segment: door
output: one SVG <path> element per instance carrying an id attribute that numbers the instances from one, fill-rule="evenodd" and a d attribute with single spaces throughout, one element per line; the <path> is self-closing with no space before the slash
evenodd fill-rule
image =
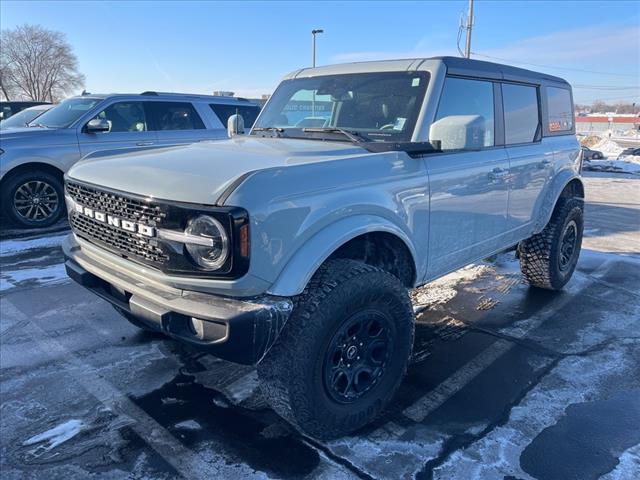
<path id="1" fill-rule="evenodd" d="M 430 190 L 430 209 L 428 277 L 432 278 L 448 272 L 495 252 L 501 247 L 507 228 L 509 160 L 500 140 L 495 140 L 502 137 L 501 122 L 496 120 L 497 103 L 494 92 L 500 92 L 491 81 L 448 77 L 445 82 L 436 117 L 430 132 L 430 140 L 441 140 L 443 153 L 429 155 L 424 158 L 429 178 Z"/>
<path id="2" fill-rule="evenodd" d="M 204 123 L 192 104 L 189 102 L 161 102 L 149 102 L 150 108 L 157 131 L 159 144 L 167 146 L 188 144 L 204 140 L 212 139 L 210 133 L 205 127 Z"/>
<path id="3" fill-rule="evenodd" d="M 87 133 L 84 126 L 78 134 L 80 151 L 83 156 L 97 151 L 114 150 L 151 146 L 157 143 L 157 134 L 152 128 L 143 102 L 135 101 L 118 101 L 108 106 L 94 118 L 106 119 L 109 126 L 109 131 L 97 133 Z"/>
<path id="4" fill-rule="evenodd" d="M 553 175 L 554 165 L 553 150 L 547 147 L 542 140 L 542 131 L 539 90 L 536 86 L 505 83 L 501 85 L 504 114 L 505 146 L 510 160 L 511 176 L 511 186 L 509 199 L 508 226 L 514 242 L 529 236 L 532 225 L 533 217 L 539 197 L 544 192 L 546 184 Z"/>

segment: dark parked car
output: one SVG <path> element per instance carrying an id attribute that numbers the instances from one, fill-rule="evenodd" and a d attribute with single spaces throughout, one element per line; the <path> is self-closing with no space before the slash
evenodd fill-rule
<path id="1" fill-rule="evenodd" d="M 14 101 L 12 102 L 0 102 L 0 120 L 5 120 L 9 118 L 19 112 L 27 108 L 39 105 L 43 105 L 49 102 L 27 101 Z"/>
<path id="2" fill-rule="evenodd" d="M 634 156 L 640 156 L 640 148 L 636 147 L 631 147 L 622 151 L 619 155 L 617 159 L 621 160 L 627 157 Z"/>
<path id="3" fill-rule="evenodd" d="M 27 108 L 13 115 L 8 119 L 0 121 L 0 130 L 5 130 L 10 129 L 27 127 L 32 122 L 45 112 L 54 107 L 56 105 L 50 104 L 45 104 L 43 105 L 39 105 Z"/>
<path id="4" fill-rule="evenodd" d="M 604 157 L 603 153 L 601 151 L 593 150 L 587 147 L 582 147 L 584 161 L 585 160 L 599 159 L 603 159 Z"/>

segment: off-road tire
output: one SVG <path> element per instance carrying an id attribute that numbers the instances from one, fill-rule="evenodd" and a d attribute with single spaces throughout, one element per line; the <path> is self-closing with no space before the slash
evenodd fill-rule
<path id="1" fill-rule="evenodd" d="M 146 332 L 157 334 L 163 333 L 161 331 L 145 324 L 142 320 L 139 319 L 134 315 L 126 311 L 115 305 L 112 305 L 115 310 L 123 317 L 127 320 L 134 326 Z"/>
<path id="2" fill-rule="evenodd" d="M 357 261 L 340 259 L 329 261 L 318 270 L 303 293 L 294 299 L 294 310 L 276 343 L 257 366 L 261 389 L 269 405 L 282 417 L 303 433 L 321 439 L 335 438 L 351 432 L 374 420 L 388 403 L 400 384 L 407 367 L 413 344 L 414 330 L 414 316 L 407 290 L 397 278 L 383 270 Z M 387 355 L 386 367 L 375 384 L 352 403 L 341 403 L 332 398 L 324 379 L 323 366 L 338 332 L 361 312 L 370 312 L 374 315 L 384 315 L 392 335 L 389 342 L 392 346 Z"/>
<path id="3" fill-rule="evenodd" d="M 1 199 L 4 217 L 13 225 L 23 228 L 43 228 L 48 227 L 58 222 L 65 212 L 64 190 L 61 179 L 50 173 L 36 170 L 32 171 L 24 172 L 13 175 L 4 181 L 2 187 Z M 38 220 L 26 218 L 19 213 L 14 202 L 14 197 L 18 188 L 30 182 L 42 182 L 42 185 L 49 185 L 55 192 L 57 196 L 57 207 L 48 217 Z"/>
<path id="4" fill-rule="evenodd" d="M 552 290 L 559 290 L 569 281 L 575 269 L 580 252 L 584 226 L 583 213 L 583 200 L 578 198 L 561 198 L 555 208 L 551 219 L 543 231 L 518 244 L 518 254 L 521 270 L 526 280 L 531 286 Z M 563 235 L 569 225 L 575 225 L 576 237 L 575 247 L 570 261 L 564 269 L 560 269 L 560 258 Z"/>

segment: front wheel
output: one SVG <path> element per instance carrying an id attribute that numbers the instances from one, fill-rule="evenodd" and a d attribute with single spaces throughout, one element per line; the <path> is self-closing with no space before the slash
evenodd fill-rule
<path id="1" fill-rule="evenodd" d="M 553 290 L 559 290 L 569 281 L 576 267 L 581 248 L 584 222 L 583 217 L 583 200 L 575 198 L 566 199 L 560 198 L 551 219 L 543 231 L 520 243 L 518 249 L 521 270 L 527 281 L 531 286 Z"/>
<path id="2" fill-rule="evenodd" d="M 275 411 L 302 432 L 320 439 L 334 438 L 358 429 L 375 419 L 389 402 L 400 383 L 407 366 L 413 343 L 414 317 L 406 289 L 396 277 L 378 268 L 350 260 L 334 260 L 321 267 L 303 293 L 296 299 L 294 310 L 276 343 L 258 365 L 261 388 L 267 401 Z"/>
<path id="3" fill-rule="evenodd" d="M 3 185 L 2 200 L 5 214 L 12 223 L 22 228 L 42 228 L 51 226 L 59 220 L 65 212 L 63 187 L 60 179 L 48 172 L 34 171 L 20 173 L 8 179 L 7 183 Z"/>

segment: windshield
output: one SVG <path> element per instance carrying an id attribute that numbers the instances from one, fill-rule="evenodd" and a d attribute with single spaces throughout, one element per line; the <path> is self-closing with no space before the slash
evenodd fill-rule
<path id="1" fill-rule="evenodd" d="M 70 126 L 88 111 L 103 100 L 98 98 L 72 98 L 62 102 L 57 106 L 46 112 L 37 118 L 31 125 L 43 126 L 50 128 L 65 128 Z"/>
<path id="2" fill-rule="evenodd" d="M 405 72 L 346 74 L 286 80 L 280 84 L 254 126 L 253 134 L 270 130 L 287 137 L 318 138 L 319 129 L 325 130 L 338 140 L 351 140 L 345 135 L 336 135 L 335 129 L 342 129 L 356 134 L 365 141 L 386 142 L 410 141 L 424 97 L 428 80 L 427 73 Z"/>
<path id="3" fill-rule="evenodd" d="M 39 116 L 50 107 L 34 107 L 23 110 L 13 115 L 9 118 L 0 122 L 0 129 L 14 128 L 18 128 L 25 127 L 32 121 Z"/>

